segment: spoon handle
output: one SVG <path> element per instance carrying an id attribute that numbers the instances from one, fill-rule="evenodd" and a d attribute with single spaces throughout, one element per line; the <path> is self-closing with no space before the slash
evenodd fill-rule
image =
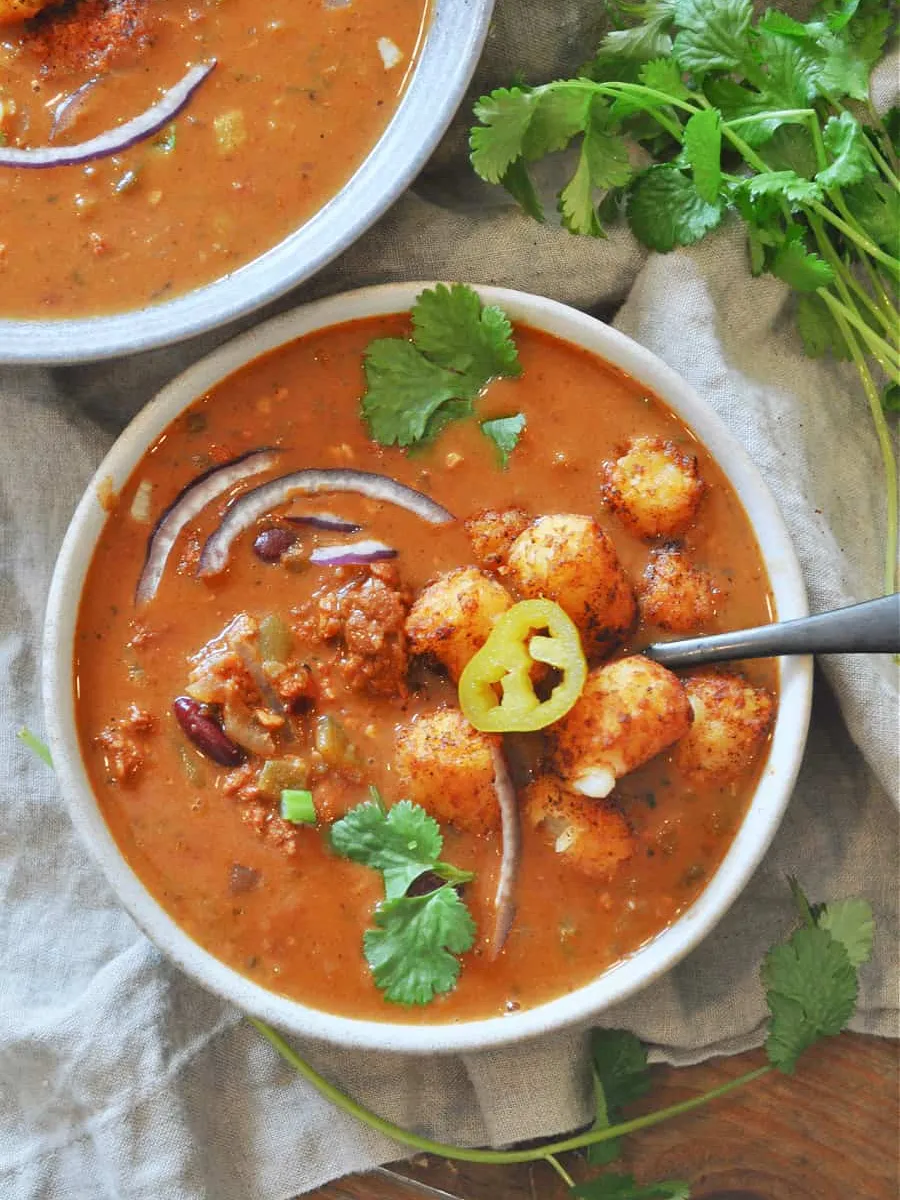
<path id="1" fill-rule="evenodd" d="M 652 644 L 641 653 L 667 667 L 683 667 L 730 660 L 786 655 L 828 653 L 900 653 L 900 592 L 885 597 L 809 617 L 742 630 L 690 639 Z"/>

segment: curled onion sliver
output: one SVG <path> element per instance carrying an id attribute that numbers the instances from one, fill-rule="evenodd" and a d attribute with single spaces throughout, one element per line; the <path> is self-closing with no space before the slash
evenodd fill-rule
<path id="1" fill-rule="evenodd" d="M 185 486 L 161 515 L 149 538 L 145 560 L 136 591 L 135 600 L 138 605 L 145 605 L 156 593 L 169 556 L 181 531 L 212 501 L 241 481 L 271 468 L 281 451 L 275 448 L 265 448 L 250 452 L 206 471 Z"/>
<path id="2" fill-rule="evenodd" d="M 412 512 L 431 524 L 446 524 L 454 519 L 451 513 L 429 497 L 384 475 L 348 469 L 325 469 L 301 470 L 269 481 L 238 497 L 229 508 L 219 526 L 208 539 L 202 550 L 197 570 L 198 577 L 216 576 L 227 566 L 233 544 L 242 533 L 271 511 L 288 503 L 297 496 L 337 492 L 352 492 L 378 502 L 393 504 Z"/>
<path id="3" fill-rule="evenodd" d="M 35 169 L 77 165 L 119 153 L 156 133 L 172 121 L 184 108 L 217 64 L 215 59 L 193 66 L 179 82 L 166 92 L 159 102 L 138 116 L 85 142 L 69 146 L 62 146 L 26 148 L 0 146 L 0 167 Z"/>
<path id="4" fill-rule="evenodd" d="M 375 540 L 362 540 L 358 542 L 315 548 L 308 557 L 312 564 L 336 566 L 368 564 L 396 557 L 399 551 Z"/>
<path id="5" fill-rule="evenodd" d="M 334 514 L 323 512 L 307 514 L 287 514 L 284 519 L 290 523 L 298 525 L 304 525 L 321 530 L 346 533 L 356 533 L 361 531 L 362 526 L 344 519 Z"/>
<path id="6" fill-rule="evenodd" d="M 491 747 L 494 769 L 494 787 L 501 814 L 501 834 L 502 842 L 501 865 L 495 897 L 495 920 L 490 952 L 492 959 L 496 959 L 506 941 L 514 920 L 516 911 L 515 893 L 521 857 L 521 841 L 518 808 L 514 786 L 503 751 L 496 747 Z"/>
<path id="7" fill-rule="evenodd" d="M 100 76 L 93 76 L 71 93 L 62 99 L 56 108 L 48 137 L 51 142 L 58 136 L 66 132 L 76 118 L 87 96 L 100 81 Z"/>

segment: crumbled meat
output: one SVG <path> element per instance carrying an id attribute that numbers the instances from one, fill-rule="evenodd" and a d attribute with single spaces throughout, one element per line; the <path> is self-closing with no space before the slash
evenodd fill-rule
<path id="1" fill-rule="evenodd" d="M 273 680 L 274 688 L 279 697 L 290 711 L 296 714 L 302 713 L 314 705 L 317 694 L 316 682 L 310 668 L 304 664 L 286 669 Z"/>
<path id="2" fill-rule="evenodd" d="M 257 833 L 285 853 L 291 855 L 297 852 L 299 840 L 298 831 L 289 823 L 283 820 L 272 807 L 264 803 L 247 803 L 241 810 L 242 820 L 253 827 Z"/>
<path id="3" fill-rule="evenodd" d="M 295 630 L 302 641 L 337 641 L 341 648 L 339 667 L 348 686 L 353 690 L 380 696 L 405 696 L 408 655 L 404 625 L 410 602 L 409 594 L 401 587 L 395 565 L 391 563 L 376 563 L 368 566 L 337 568 L 327 583 L 316 590 L 309 603 L 295 613 Z"/>
<path id="4" fill-rule="evenodd" d="M 156 722 L 152 715 L 132 704 L 124 718 L 113 719 L 94 740 L 102 749 L 107 772 L 110 780 L 121 785 L 128 785 L 136 779 L 144 767 L 146 755 L 143 740 L 155 730 Z"/>

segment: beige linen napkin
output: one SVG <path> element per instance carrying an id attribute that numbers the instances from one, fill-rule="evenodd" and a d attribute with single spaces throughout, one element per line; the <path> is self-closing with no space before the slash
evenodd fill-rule
<path id="1" fill-rule="evenodd" d="M 227 336 L 222 332 L 171 350 L 79 370 L 0 369 L 0 754 L 8 769 L 0 786 L 0 1194 L 13 1200 L 281 1200 L 341 1174 L 399 1156 L 398 1148 L 338 1113 L 286 1069 L 241 1016 L 168 966 L 121 911 L 70 824 L 55 781 L 13 738 L 23 722 L 40 731 L 37 674 L 42 613 L 53 560 L 77 498 L 116 433 L 161 384 Z M 699 247 L 664 257 L 646 255 L 623 230 L 596 244 L 530 223 L 466 172 L 462 119 L 413 191 L 343 259 L 279 307 L 355 285 L 394 279 L 439 278 L 498 283 L 543 293 L 607 316 L 689 378 L 749 449 L 779 500 L 796 541 L 814 606 L 820 609 L 877 594 L 883 506 L 878 455 L 856 380 L 847 368 L 806 361 L 792 327 L 786 290 L 774 280 L 750 280 L 738 231 L 729 228 Z M 685 1063 L 759 1043 L 765 1008 L 757 970 L 764 950 L 792 921 L 783 876 L 796 873 L 815 898 L 863 893 L 875 907 L 879 931 L 874 962 L 865 969 L 855 1029 L 884 1034 L 896 1031 L 898 1000 L 897 793 L 897 673 L 888 660 L 836 659 L 822 663 L 808 752 L 785 823 L 752 883 L 708 940 L 667 977 L 602 1019 L 633 1028 L 667 1061 Z M 330 1078 L 389 1119 L 449 1141 L 498 1144 L 570 1129 L 589 1115 L 584 1032 L 574 1031 L 497 1053 L 428 1059 L 352 1054 L 309 1043 L 301 1050 Z M 537 80 L 569 69 L 582 59 L 596 8 L 592 3 L 501 0 L 479 82 L 492 85 L 527 65 Z"/>

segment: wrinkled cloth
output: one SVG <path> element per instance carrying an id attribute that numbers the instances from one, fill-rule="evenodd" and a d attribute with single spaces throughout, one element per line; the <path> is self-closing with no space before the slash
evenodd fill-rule
<path id="1" fill-rule="evenodd" d="M 159 955 L 124 913 L 72 828 L 53 775 L 14 739 L 21 724 L 42 730 L 37 681 L 42 614 L 55 555 L 79 495 L 117 433 L 161 385 L 231 334 L 233 329 L 140 357 L 85 368 L 0 370 L 0 753 L 7 768 L 0 785 L 0 1194 L 12 1200 L 283 1200 L 342 1174 L 402 1156 L 402 1149 L 340 1113 L 288 1069 L 237 1012 L 191 982 Z M 795 539 L 814 610 L 879 594 L 885 483 L 863 396 L 852 369 L 803 357 L 786 288 L 773 279 L 750 279 L 739 230 L 730 226 L 699 246 L 663 257 L 648 254 L 622 229 L 598 243 L 529 222 L 464 166 L 467 107 L 413 190 L 344 257 L 276 307 L 366 283 L 419 278 L 495 283 L 549 295 L 601 315 L 662 357 L 695 386 L 749 450 L 775 494 Z M 711 936 L 665 978 L 600 1018 L 603 1024 L 629 1027 L 650 1043 L 657 1058 L 683 1064 L 760 1044 L 766 1012 L 757 970 L 765 949 L 793 923 L 784 875 L 795 874 L 814 898 L 864 894 L 875 908 L 878 930 L 874 959 L 863 971 L 855 1030 L 896 1034 L 898 1005 L 897 668 L 886 658 L 823 659 L 805 762 L 783 826 L 751 883 Z M 351 1053 L 308 1042 L 300 1050 L 332 1081 L 392 1121 L 449 1142 L 498 1144 L 570 1130 L 591 1116 L 585 1030 L 573 1030 L 493 1053 L 427 1058 Z M 594 39 L 594 4 L 501 0 L 473 94 L 526 68 L 535 80 L 573 69 Z"/>

